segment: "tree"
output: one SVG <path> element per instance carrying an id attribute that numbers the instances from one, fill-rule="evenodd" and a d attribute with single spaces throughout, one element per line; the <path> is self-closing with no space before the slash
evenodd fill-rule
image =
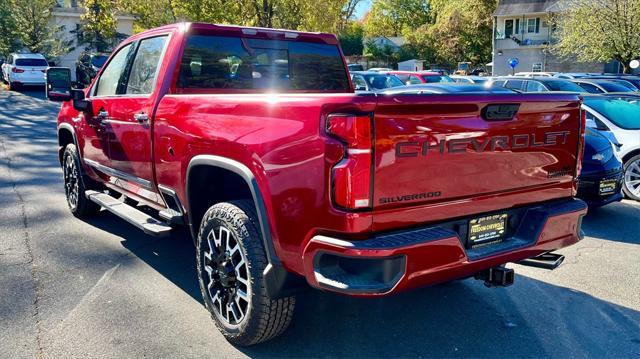
<path id="1" fill-rule="evenodd" d="M 362 25 L 358 23 L 354 23 L 343 29 L 339 36 L 340 43 L 343 51 L 346 56 L 357 55 L 363 55 L 364 45 L 363 43 L 364 39 L 364 29 Z"/>
<path id="2" fill-rule="evenodd" d="M 571 57 L 584 62 L 606 62 L 612 59 L 619 61 L 622 65 L 625 73 L 629 72 L 629 62 L 640 57 L 640 0 L 565 0 L 560 7 L 558 14 L 552 21 L 558 28 L 557 34 L 558 42 L 551 50 L 564 57 Z"/>
<path id="3" fill-rule="evenodd" d="M 474 1 L 458 0 L 434 0 L 432 4 L 434 23 L 428 26 L 424 26 L 416 31 L 417 35 L 409 40 L 427 42 L 432 49 L 436 57 L 435 62 L 446 64 L 454 68 L 458 62 L 467 61 L 475 65 L 482 64 L 490 61 L 492 48 L 492 35 L 493 27 L 492 17 L 497 5 L 495 0 L 478 0 Z"/>
<path id="4" fill-rule="evenodd" d="M 15 23 L 16 37 L 19 44 L 15 47 L 25 47 L 32 52 L 44 54 L 48 58 L 55 58 L 70 51 L 71 47 L 72 41 L 64 38 L 63 33 L 64 27 L 57 25 L 52 22 L 52 10 L 55 4 L 55 0 L 13 0 L 11 10 L 12 16 Z"/>
<path id="5" fill-rule="evenodd" d="M 6 56 L 13 51 L 16 45 L 16 33 L 15 20 L 12 13 L 13 5 L 13 0 L 0 0 L 0 34 L 3 34 L 0 37 L 0 56 Z"/>
<path id="6" fill-rule="evenodd" d="M 365 20 L 365 33 L 367 37 L 384 36 L 401 36 L 404 32 L 408 32 L 430 22 L 430 8 L 428 0 L 376 0 L 373 5 Z"/>
<path id="7" fill-rule="evenodd" d="M 157 27 L 168 24 L 177 22 L 178 20 L 173 6 L 174 0 L 121 0 L 120 5 L 123 12 L 131 14 L 135 16 L 136 20 L 134 23 L 134 32 L 140 32 L 147 29 Z"/>
<path id="8" fill-rule="evenodd" d="M 113 0 L 84 0 L 81 4 L 85 12 L 81 15 L 80 42 L 88 44 L 90 48 L 92 48 L 100 52 L 107 52 L 114 44 L 117 33 L 117 24 L 116 13 L 119 9 L 116 5 Z"/>

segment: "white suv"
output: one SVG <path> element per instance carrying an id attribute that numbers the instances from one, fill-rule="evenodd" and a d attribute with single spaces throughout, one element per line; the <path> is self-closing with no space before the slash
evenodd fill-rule
<path id="1" fill-rule="evenodd" d="M 10 55 L 2 66 L 2 76 L 4 81 L 9 84 L 11 89 L 14 89 L 22 85 L 45 85 L 45 74 L 46 70 L 49 66 L 44 56 L 40 54 L 17 54 L 15 53 Z"/>

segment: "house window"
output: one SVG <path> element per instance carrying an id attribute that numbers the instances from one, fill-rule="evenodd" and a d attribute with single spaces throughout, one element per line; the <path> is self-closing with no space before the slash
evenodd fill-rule
<path id="1" fill-rule="evenodd" d="M 539 33 L 540 23 L 540 18 L 530 18 L 526 20 L 527 29 L 527 33 Z"/>
<path id="2" fill-rule="evenodd" d="M 543 68 L 543 64 L 541 63 L 534 63 L 532 67 L 532 72 L 542 72 Z"/>

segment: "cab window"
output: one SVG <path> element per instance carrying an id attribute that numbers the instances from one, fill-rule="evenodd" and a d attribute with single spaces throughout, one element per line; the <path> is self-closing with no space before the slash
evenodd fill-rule
<path id="1" fill-rule="evenodd" d="M 131 47 L 131 44 L 129 44 L 119 50 L 107 65 L 98 80 L 95 92 L 95 96 L 109 96 L 116 95 L 119 87 L 123 80 L 123 74 L 126 67 L 129 51 Z"/>
<path id="2" fill-rule="evenodd" d="M 420 79 L 416 76 L 411 76 L 409 80 L 409 83 L 412 85 L 416 84 L 420 84 L 422 83 Z"/>
<path id="3" fill-rule="evenodd" d="M 131 69 L 125 93 L 128 94 L 149 94 L 153 92 L 154 87 L 161 61 L 161 59 L 167 37 L 161 36 L 142 40 L 141 41 L 135 56 Z"/>

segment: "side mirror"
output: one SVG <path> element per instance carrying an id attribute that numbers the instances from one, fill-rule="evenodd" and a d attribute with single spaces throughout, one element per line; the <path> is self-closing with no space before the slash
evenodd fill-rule
<path id="1" fill-rule="evenodd" d="M 67 101 L 72 99 L 71 88 L 71 73 L 69 68 L 59 67 L 51 67 L 46 70 L 46 95 L 49 100 L 58 102 Z"/>
<path id="2" fill-rule="evenodd" d="M 76 89 L 72 89 L 74 90 L 71 90 L 71 94 L 73 101 L 73 106 L 77 111 L 84 112 L 90 112 L 92 108 L 91 106 L 91 102 L 90 101 L 85 99 L 85 95 L 83 90 Z"/>

